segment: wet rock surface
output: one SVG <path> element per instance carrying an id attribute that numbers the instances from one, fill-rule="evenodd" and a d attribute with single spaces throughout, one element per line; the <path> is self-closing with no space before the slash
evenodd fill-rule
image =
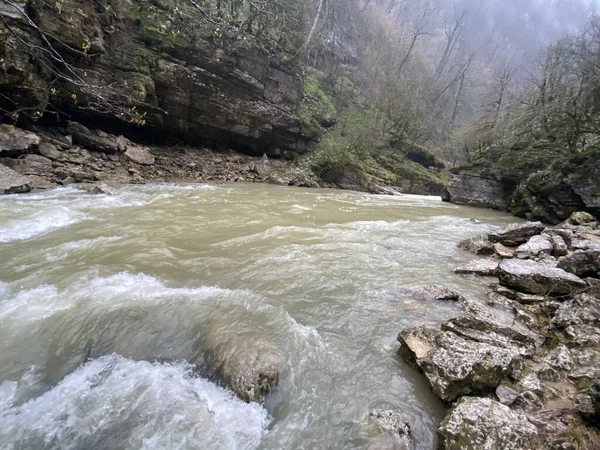
<path id="1" fill-rule="evenodd" d="M 369 420 L 377 430 L 378 435 L 374 441 L 368 447 L 369 450 L 412 450 L 414 447 L 410 425 L 401 412 L 393 410 L 378 409 L 369 413 Z"/>
<path id="2" fill-rule="evenodd" d="M 439 328 L 419 326 L 401 331 L 399 355 L 408 363 L 422 371 L 437 396 L 448 403 L 456 402 L 438 429 L 440 449 L 583 449 L 596 448 L 600 440 L 599 422 L 600 396 L 600 275 L 595 268 L 599 222 L 586 213 L 575 214 L 566 222 L 553 228 L 546 228 L 539 223 L 515 224 L 502 230 L 461 242 L 459 248 L 481 255 L 486 253 L 490 241 L 498 259 L 498 284 L 493 284 L 486 298 L 458 298 L 467 315 L 444 322 Z M 483 257 L 468 265 L 485 265 L 491 258 Z M 480 270 L 481 275 L 491 275 Z"/>

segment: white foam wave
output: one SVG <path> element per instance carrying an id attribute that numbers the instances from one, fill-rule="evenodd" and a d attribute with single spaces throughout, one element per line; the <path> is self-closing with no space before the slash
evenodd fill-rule
<path id="1" fill-rule="evenodd" d="M 86 218 L 85 214 L 65 207 L 60 206 L 37 211 L 24 218 L 16 220 L 12 220 L 5 224 L 0 229 L 0 242 L 4 243 L 8 242 L 24 240 L 44 234 L 51 231 L 66 227 L 79 222 Z"/>
<path id="2" fill-rule="evenodd" d="M 185 363 L 165 364 L 135 361 L 115 355 L 107 355 L 83 365 L 46 393 L 23 404 L 18 404 L 18 383 L 10 381 L 0 385 L 0 439 L 5 449 L 30 448 L 61 448 L 162 449 L 167 448 L 190 449 L 204 448 L 221 449 L 253 449 L 258 447 L 269 421 L 267 411 L 256 404 L 247 404 L 236 398 L 230 393 L 206 380 L 194 377 L 191 366 Z"/>

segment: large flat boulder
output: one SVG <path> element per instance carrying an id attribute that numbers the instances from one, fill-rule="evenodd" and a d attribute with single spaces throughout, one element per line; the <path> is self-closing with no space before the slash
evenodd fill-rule
<path id="1" fill-rule="evenodd" d="M 457 300 L 461 297 L 459 294 L 443 286 L 437 285 L 414 285 L 400 288 L 397 292 L 400 297 L 410 299 L 427 301 L 444 300 Z"/>
<path id="2" fill-rule="evenodd" d="M 91 130 L 81 124 L 74 122 L 70 122 L 67 128 L 67 130 L 72 136 L 73 143 L 81 146 L 87 149 L 107 153 L 115 153 L 120 150 L 117 141 L 117 137 L 108 134 L 99 130 Z"/>
<path id="3" fill-rule="evenodd" d="M 2 124 L 0 127 L 0 157 L 12 157 L 31 152 L 33 149 L 37 148 L 40 143 L 40 138 L 34 133 L 20 129 L 8 124 Z"/>
<path id="4" fill-rule="evenodd" d="M 488 236 L 490 241 L 494 243 L 498 242 L 506 246 L 516 246 L 528 241 L 530 237 L 542 233 L 546 227 L 540 222 L 530 222 L 528 223 L 518 223 L 510 225 L 498 232 L 490 233 Z"/>
<path id="5" fill-rule="evenodd" d="M 549 236 L 545 235 L 533 235 L 526 243 L 522 244 L 516 249 L 515 254 L 519 259 L 526 259 L 531 258 L 544 254 L 551 255 L 554 249 L 553 244 Z"/>
<path id="6" fill-rule="evenodd" d="M 153 165 L 155 161 L 155 158 L 148 148 L 142 147 L 129 146 L 125 152 L 125 156 L 130 160 L 136 163 L 143 165 Z"/>
<path id="7" fill-rule="evenodd" d="M 505 260 L 501 262 L 498 268 L 498 274 L 501 285 L 526 293 L 557 296 L 573 294 L 586 288 L 586 283 L 580 278 L 575 275 L 558 268 L 551 267 L 528 260 L 514 260 Z"/>
<path id="8" fill-rule="evenodd" d="M 465 274 L 474 274 L 482 276 L 492 276 L 496 275 L 500 261 L 498 259 L 488 258 L 479 259 L 473 260 L 468 263 L 464 265 L 459 266 L 453 269 L 454 273 Z"/>
<path id="9" fill-rule="evenodd" d="M 453 401 L 463 395 L 474 393 L 486 394 L 494 391 L 507 376 L 517 377 L 522 369 L 524 359 L 535 353 L 536 343 L 531 337 L 507 325 L 503 325 L 472 317 L 461 317 L 445 322 L 440 331 L 421 326 L 400 332 L 398 339 L 402 343 L 398 353 L 409 363 L 416 366 L 423 371 L 436 395 L 446 401 Z"/>
<path id="10" fill-rule="evenodd" d="M 438 430 L 439 441 L 439 448 L 446 450 L 515 450 L 528 448 L 528 443 L 535 439 L 538 434 L 536 427 L 529 422 L 526 416 L 512 410 L 508 407 L 494 400 L 487 398 L 463 397 L 442 422 Z"/>
<path id="11" fill-rule="evenodd" d="M 24 176 L 5 166 L 0 163 L 0 194 L 8 194 L 30 192 L 31 187 L 29 178 Z"/>

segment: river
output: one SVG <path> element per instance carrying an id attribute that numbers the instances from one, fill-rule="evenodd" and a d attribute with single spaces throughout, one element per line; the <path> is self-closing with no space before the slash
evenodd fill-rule
<path id="1" fill-rule="evenodd" d="M 436 428 L 444 413 L 444 406 L 433 396 L 423 376 L 396 357 L 396 335 L 401 329 L 421 323 L 435 325 L 462 312 L 455 303 L 426 303 L 398 298 L 397 289 L 410 284 L 439 283 L 470 296 L 483 295 L 482 281 L 453 274 L 451 268 L 470 259 L 468 254 L 456 248 L 457 241 L 514 221 L 509 215 L 443 203 L 438 198 L 407 195 L 390 197 L 335 190 L 290 188 L 248 184 L 220 185 L 163 185 L 127 186 L 114 196 L 93 195 L 72 187 L 0 198 L 0 448 L 13 449 L 365 449 L 373 437 L 365 423 L 366 414 L 373 408 L 393 407 L 402 411 L 411 422 L 417 449 L 434 449 Z M 201 331 L 215 321 L 251 336 L 267 336 L 287 354 L 287 370 L 279 387 L 264 405 L 246 404 L 199 374 L 191 365 Z"/>

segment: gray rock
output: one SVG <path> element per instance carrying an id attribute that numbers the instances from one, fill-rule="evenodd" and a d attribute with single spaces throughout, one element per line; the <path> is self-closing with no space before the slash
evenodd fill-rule
<path id="1" fill-rule="evenodd" d="M 416 285 L 412 286 L 408 286 L 398 289 L 398 293 L 400 296 L 418 300 L 428 301 L 443 300 L 459 300 L 460 295 L 449 289 L 439 285 Z"/>
<path id="2" fill-rule="evenodd" d="M 26 193 L 30 191 L 31 187 L 29 178 L 24 176 L 5 166 L 0 163 L 0 194 Z"/>
<path id="3" fill-rule="evenodd" d="M 129 158 L 132 161 L 142 165 L 153 165 L 155 162 L 155 158 L 148 148 L 144 147 L 138 147 L 128 146 L 125 152 L 125 156 Z"/>
<path id="4" fill-rule="evenodd" d="M 61 155 L 61 153 L 57 148 L 56 146 L 50 143 L 46 142 L 42 142 L 39 146 L 38 153 L 44 157 L 54 160 L 58 159 Z"/>
<path id="5" fill-rule="evenodd" d="M 566 222 L 573 225 L 583 225 L 594 222 L 596 221 L 595 217 L 588 213 L 583 211 L 579 211 L 581 212 L 576 212 L 572 213 L 570 217 L 568 218 Z"/>
<path id="6" fill-rule="evenodd" d="M 482 259 L 473 260 L 466 264 L 455 268 L 452 270 L 456 273 L 463 274 L 474 274 L 482 276 L 493 276 L 497 274 L 499 264 L 499 260 L 495 259 L 487 258 Z"/>
<path id="7" fill-rule="evenodd" d="M 507 406 L 511 405 L 519 398 L 520 394 L 516 391 L 511 388 L 504 385 L 499 385 L 495 392 L 497 397 L 500 403 Z"/>
<path id="8" fill-rule="evenodd" d="M 587 324 L 600 326 L 600 300 L 588 294 L 579 294 L 569 301 L 564 302 L 556 312 L 552 320 L 552 324 L 560 328 L 566 328 L 570 326 Z"/>
<path id="9" fill-rule="evenodd" d="M 505 260 L 500 263 L 498 270 L 499 279 L 501 285 L 527 293 L 547 295 L 565 295 L 577 293 L 588 286 L 578 277 L 561 269 L 549 267 L 529 260 Z"/>
<path id="10" fill-rule="evenodd" d="M 576 251 L 570 254 L 560 261 L 558 263 L 558 268 L 574 274 L 580 277 L 592 276 L 600 271 L 600 249 L 592 248 L 590 249 Z"/>
<path id="11" fill-rule="evenodd" d="M 270 162 L 267 156 L 265 155 L 264 154 L 260 161 L 256 163 L 253 170 L 261 177 L 268 177 L 270 173 L 274 170 L 274 167 Z"/>
<path id="12" fill-rule="evenodd" d="M 521 245 L 516 249 L 515 254 L 519 259 L 525 259 L 532 258 L 539 255 L 543 253 L 550 255 L 553 251 L 554 247 L 548 236 L 542 235 L 535 235 L 530 238 L 526 243 Z"/>
<path id="13" fill-rule="evenodd" d="M 106 183 L 100 183 L 92 188 L 90 191 L 92 194 L 103 195 L 115 195 L 118 193 L 118 189 L 114 186 L 110 185 Z"/>
<path id="14" fill-rule="evenodd" d="M 412 434 L 409 423 L 401 413 L 393 410 L 380 410 L 371 411 L 369 415 L 370 420 L 377 429 L 379 434 L 375 439 L 368 447 L 369 450 L 409 450 L 413 448 Z"/>
<path id="15" fill-rule="evenodd" d="M 530 222 L 528 223 L 521 223 L 511 224 L 499 232 L 491 233 L 488 235 L 491 242 L 495 243 L 497 242 L 507 246 L 516 246 L 528 241 L 530 237 L 542 233 L 546 227 L 540 222 Z"/>
<path id="16" fill-rule="evenodd" d="M 550 234 L 550 240 L 552 244 L 553 248 L 553 252 L 556 257 L 564 256 L 568 254 L 568 246 L 563 237 L 557 234 Z"/>
<path id="17" fill-rule="evenodd" d="M 16 159 L 9 159 L 4 161 L 10 168 L 23 175 L 29 175 L 46 176 L 50 175 L 52 168 L 52 161 L 49 159 L 43 156 L 35 154 L 28 154 Z"/>
<path id="18" fill-rule="evenodd" d="M 600 298 L 600 279 L 596 278 L 585 278 L 584 280 L 588 286 L 587 293 L 598 298 Z"/>
<path id="19" fill-rule="evenodd" d="M 535 352 L 535 343 L 531 337 L 507 326 L 484 321 L 473 317 L 461 317 L 444 323 L 440 332 L 423 326 L 401 332 L 397 339 L 402 343 L 398 353 L 410 364 L 415 365 L 422 370 L 430 383 L 435 394 L 445 401 L 452 401 L 463 395 L 471 393 L 484 393 L 493 392 L 507 376 L 517 376 L 522 369 L 524 358 Z"/>
<path id="20" fill-rule="evenodd" d="M 463 397 L 443 421 L 438 430 L 438 434 L 440 441 L 440 447 L 445 450 L 515 450 L 527 448 L 528 443 L 536 437 L 538 433 L 536 427 L 529 422 L 525 415 L 516 412 L 494 400 L 486 398 Z"/>
<path id="21" fill-rule="evenodd" d="M 515 252 L 501 243 L 494 243 L 493 246 L 496 254 L 502 258 L 507 258 L 509 259 L 514 257 L 515 256 Z"/>
<path id="22" fill-rule="evenodd" d="M 118 151 L 119 147 L 117 143 L 116 137 L 112 136 L 100 131 L 95 130 L 93 131 L 78 123 L 74 122 L 70 122 L 66 130 L 72 135 L 73 143 L 79 145 L 88 149 L 108 153 L 114 153 Z"/>
<path id="23" fill-rule="evenodd" d="M 458 244 L 458 247 L 464 250 L 468 251 L 477 255 L 491 255 L 495 252 L 492 244 L 486 236 L 479 235 L 462 241 Z"/>
<path id="24" fill-rule="evenodd" d="M 23 130 L 7 124 L 0 124 L 0 157 L 12 157 L 27 153 L 38 147 L 41 139 L 36 134 Z"/>
<path id="25" fill-rule="evenodd" d="M 592 424 L 600 429 L 600 380 L 596 379 L 593 382 L 591 387 L 577 394 L 574 399 L 575 406 L 582 416 Z"/>
<path id="26" fill-rule="evenodd" d="M 212 372 L 224 381 L 225 385 L 244 401 L 251 402 L 263 402 L 267 395 L 275 389 L 281 378 L 285 369 L 286 359 L 281 349 L 267 338 L 250 338 L 224 327 L 220 327 L 218 323 L 213 325 L 207 336 L 205 344 L 208 355 L 207 360 Z"/>
<path id="27" fill-rule="evenodd" d="M 451 203 L 460 204 L 504 210 L 508 208 L 508 203 L 505 197 L 504 185 L 500 179 L 492 174 L 487 173 L 475 170 L 466 170 L 458 174 L 453 176 L 449 182 L 442 195 L 442 199 Z"/>

